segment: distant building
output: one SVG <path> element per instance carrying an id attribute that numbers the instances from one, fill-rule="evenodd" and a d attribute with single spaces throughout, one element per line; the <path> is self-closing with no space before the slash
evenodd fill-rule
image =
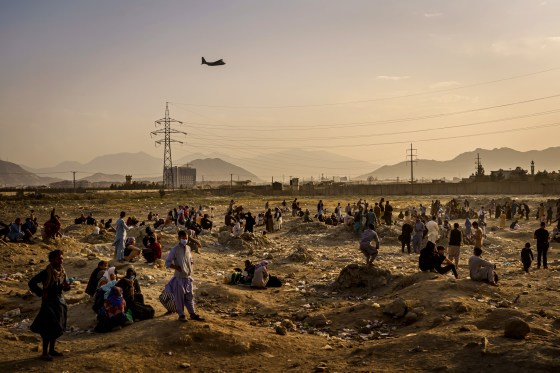
<path id="1" fill-rule="evenodd" d="M 174 184 L 175 188 L 193 188 L 196 184 L 196 169 L 191 167 L 188 164 L 183 166 L 176 166 L 172 168 Z"/>

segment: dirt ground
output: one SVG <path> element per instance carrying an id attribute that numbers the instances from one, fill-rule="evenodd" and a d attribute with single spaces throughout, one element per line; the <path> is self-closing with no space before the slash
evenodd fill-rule
<path id="1" fill-rule="evenodd" d="M 288 371 L 319 372 L 375 371 L 380 372 L 407 371 L 493 372 L 560 371 L 560 265 L 558 244 L 552 244 L 548 254 L 549 270 L 536 270 L 535 262 L 529 275 L 523 273 L 518 255 L 525 242 L 531 242 L 537 259 L 533 233 L 539 223 L 534 219 L 520 221 L 521 230 L 499 229 L 496 219 L 489 219 L 483 257 L 497 264 L 500 280 L 498 288 L 469 280 L 467 264 L 473 246 L 462 247 L 458 280 L 452 276 L 418 272 L 418 255 L 402 254 L 398 240 L 401 222 L 391 227 L 381 226 L 378 231 L 382 241 L 379 255 L 373 268 L 366 268 L 358 246 L 358 238 L 344 226 L 333 227 L 318 223 L 305 223 L 286 212 L 282 229 L 265 237 L 258 233 L 252 241 L 229 240 L 220 244 L 218 231 L 230 198 L 207 197 L 194 200 L 185 194 L 152 195 L 123 193 L 77 199 L 71 195 L 49 199 L 17 201 L 0 201 L 0 221 L 11 222 L 18 216 L 25 218 L 33 207 L 41 225 L 47 219 L 51 208 L 55 206 L 62 219 L 64 238 L 45 244 L 38 238 L 31 244 L 0 243 L 0 311 L 3 317 L 0 329 L 0 372 L 76 372 L 99 371 L 120 372 L 191 371 L 224 372 Z M 111 260 L 113 235 L 93 236 L 93 227 L 72 225 L 74 217 L 91 212 L 98 219 L 117 218 L 121 209 L 143 221 L 150 210 L 162 216 L 179 204 L 202 205 L 208 213 L 214 207 L 214 234 L 201 236 L 203 247 L 194 257 L 195 299 L 199 313 L 206 317 L 206 322 L 178 323 L 176 315 L 166 315 L 157 297 L 174 272 L 141 262 L 134 263 L 147 304 L 155 307 L 156 317 L 107 334 L 93 333 L 95 318 L 89 297 L 83 292 L 90 274 L 100 259 Z M 54 248 L 64 249 L 66 273 L 77 280 L 65 295 L 69 305 L 68 328 L 57 346 L 65 355 L 50 362 L 39 361 L 40 337 L 27 329 L 40 308 L 40 300 L 28 291 L 27 281 L 47 265 L 47 253 Z M 269 271 L 285 282 L 282 287 L 256 291 L 244 286 L 224 284 L 223 279 L 247 259 L 258 261 L 265 258 L 270 262 Z M 379 201 L 379 196 L 345 196 L 339 199 L 328 197 L 300 198 L 301 206 L 315 212 L 318 200 L 322 199 L 328 211 L 333 211 L 338 201 L 344 206 L 361 198 Z M 235 203 L 253 212 L 261 212 L 267 200 L 272 208 L 281 204 L 282 198 L 235 195 Z M 531 330 L 525 339 L 504 338 L 504 324 L 512 316 L 518 316 L 530 325 Z M 409 206 L 428 205 L 436 197 L 444 203 L 457 196 L 390 197 L 396 212 Z M 343 269 L 350 265 L 371 283 L 350 287 L 337 285 L 337 279 Z M 406 303 L 405 317 L 395 317 L 383 312 L 398 297 Z M 164 256 L 176 242 L 176 229 L 161 231 Z M 503 196 L 468 196 L 474 208 Z M 519 200 L 527 201 L 532 211 L 548 197 L 514 196 Z M 129 236 L 142 237 L 143 226 L 129 231 Z"/>

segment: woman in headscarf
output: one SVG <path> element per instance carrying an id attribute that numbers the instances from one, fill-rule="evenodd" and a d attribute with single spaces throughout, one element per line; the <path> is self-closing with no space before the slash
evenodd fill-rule
<path id="1" fill-rule="evenodd" d="M 70 289 L 67 279 L 65 271 L 62 265 L 63 261 L 63 254 L 62 250 L 55 250 L 50 252 L 48 256 L 50 264 L 44 270 L 40 272 L 31 279 L 28 284 L 31 291 L 38 296 L 42 297 L 42 303 L 39 313 L 30 327 L 30 330 L 41 335 L 43 350 L 41 358 L 47 361 L 51 361 L 54 356 L 62 356 L 62 353 L 55 350 L 55 342 L 64 332 L 66 328 L 67 318 L 67 306 L 62 292 Z M 42 288 L 37 284 L 42 283 Z"/>
<path id="2" fill-rule="evenodd" d="M 269 279 L 268 266 L 268 261 L 264 260 L 263 259 L 260 263 L 255 266 L 255 270 L 253 278 L 252 277 L 251 287 L 258 288 L 265 288 L 267 284 Z"/>
<path id="3" fill-rule="evenodd" d="M 274 232 L 274 227 L 273 214 L 270 208 L 269 207 L 266 211 L 265 216 L 265 221 L 266 229 L 267 233 L 271 233 Z"/>
<path id="4" fill-rule="evenodd" d="M 124 326 L 132 324 L 133 323 L 126 318 L 126 301 L 122 298 L 122 289 L 114 285 L 110 290 L 109 295 L 104 303 L 103 310 L 98 317 L 99 322 L 95 329 L 96 332 L 108 332 L 117 327 Z"/>

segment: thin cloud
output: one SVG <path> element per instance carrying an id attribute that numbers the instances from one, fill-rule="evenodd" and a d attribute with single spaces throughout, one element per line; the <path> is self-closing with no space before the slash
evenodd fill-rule
<path id="1" fill-rule="evenodd" d="M 460 83 L 456 81 L 442 81 L 433 84 L 428 88 L 433 89 L 439 89 L 451 87 L 455 86 L 460 85 Z"/>
<path id="2" fill-rule="evenodd" d="M 408 79 L 411 77 L 409 76 L 392 76 L 380 75 L 382 76 L 377 76 L 376 79 L 381 80 L 398 81 Z"/>
<path id="3" fill-rule="evenodd" d="M 443 13 L 439 12 L 427 12 L 429 13 L 424 13 L 424 17 L 429 18 L 438 17 L 443 16 Z"/>

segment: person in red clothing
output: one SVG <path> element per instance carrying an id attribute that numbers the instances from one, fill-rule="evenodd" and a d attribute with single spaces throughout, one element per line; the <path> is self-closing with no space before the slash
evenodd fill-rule
<path id="1" fill-rule="evenodd" d="M 160 243 L 152 236 L 149 236 L 147 242 L 148 243 L 147 248 L 142 251 L 142 253 L 144 257 L 148 263 L 153 263 L 156 259 L 161 259 L 162 253 L 162 247 Z"/>

